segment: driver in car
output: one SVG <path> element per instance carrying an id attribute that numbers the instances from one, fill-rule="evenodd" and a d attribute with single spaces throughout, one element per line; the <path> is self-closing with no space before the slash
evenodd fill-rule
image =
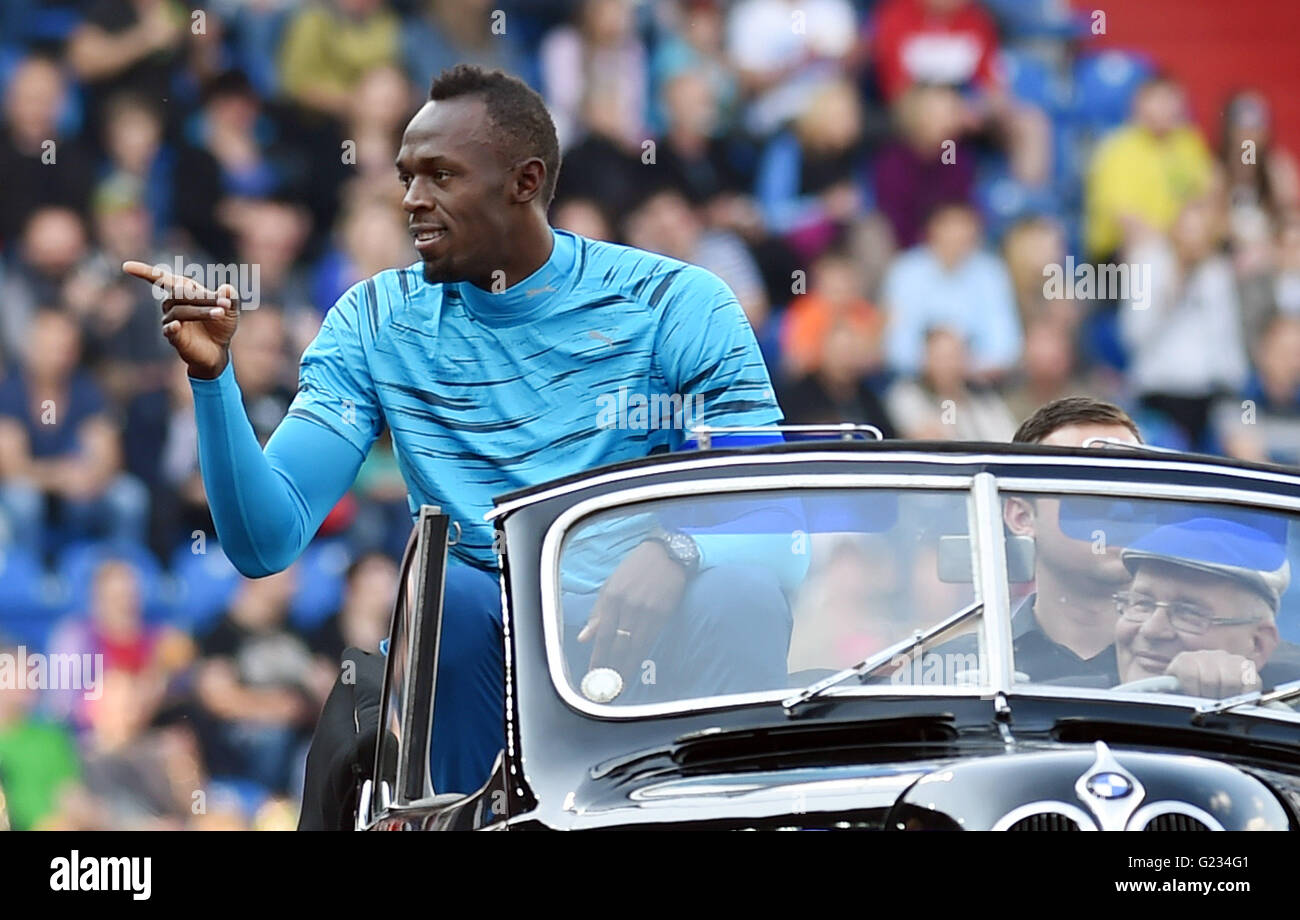
<path id="1" fill-rule="evenodd" d="M 1120 554 L 1125 565 L 1134 576 L 1131 587 L 1114 595 L 1117 609 L 1116 650 L 1119 682 L 1125 683 L 1167 675 L 1177 678 L 1182 693 L 1221 699 L 1300 677 L 1300 669 L 1269 660 L 1280 642 L 1275 621 L 1281 598 L 1291 579 L 1284 546 L 1269 535 L 1240 521 L 1214 517 L 1202 517 L 1163 526 L 1140 538 Z"/>
<path id="2" fill-rule="evenodd" d="M 1061 528 L 1061 500 L 1044 497 L 1009 497 L 1004 506 L 1004 520 L 1009 533 L 1035 539 L 1035 590 L 1013 612 L 1012 625 L 1015 667 L 1032 681 L 1102 680 L 1114 670 L 1112 594 L 1130 580 L 1114 546 L 1099 555 L 1091 542 L 1069 535 Z M 1091 438 L 1136 445 L 1143 443 L 1136 424 L 1118 405 L 1086 397 L 1067 397 L 1043 405 L 1021 424 L 1012 442 L 1065 447 L 1083 447 Z"/>

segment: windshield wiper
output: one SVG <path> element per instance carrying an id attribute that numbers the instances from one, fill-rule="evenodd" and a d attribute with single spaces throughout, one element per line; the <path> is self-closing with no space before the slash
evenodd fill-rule
<path id="1" fill-rule="evenodd" d="M 913 650 L 946 634 L 983 611 L 984 601 L 976 601 L 946 618 L 925 631 L 917 630 L 911 637 L 905 638 L 875 653 L 858 663 L 815 682 L 782 702 L 782 706 L 787 715 L 792 715 L 798 707 L 819 697 L 827 690 L 856 676 L 860 678 L 865 677 L 900 655 L 905 655 Z"/>
<path id="2" fill-rule="evenodd" d="M 1197 709 L 1193 722 L 1198 722 L 1205 716 L 1223 712 L 1245 705 L 1263 706 L 1276 702 L 1281 702 L 1300 697 L 1300 679 L 1280 684 L 1265 693 L 1262 689 L 1201 705 Z"/>

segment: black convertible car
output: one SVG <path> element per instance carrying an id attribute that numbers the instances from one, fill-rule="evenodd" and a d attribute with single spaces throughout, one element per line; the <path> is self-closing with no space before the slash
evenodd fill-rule
<path id="1" fill-rule="evenodd" d="M 1292 560 L 1300 560 L 1300 475 L 1278 468 L 1105 444 L 1073 449 L 975 443 L 922 444 L 864 439 L 846 426 L 839 438 L 719 449 L 713 432 L 700 432 L 703 449 L 611 466 L 501 497 L 495 507 L 506 652 L 506 743 L 488 783 L 471 796 L 441 794 L 430 785 L 428 765 L 444 568 L 456 526 L 434 508 L 423 509 L 405 561 L 403 590 L 392 621 L 376 777 L 363 788 L 356 827 L 370 830 L 709 828 L 713 829 L 1300 830 L 1300 591 L 1291 578 Z M 590 643 L 576 641 L 607 578 L 641 541 L 685 533 L 703 556 L 664 635 L 638 661 L 596 661 Z"/>

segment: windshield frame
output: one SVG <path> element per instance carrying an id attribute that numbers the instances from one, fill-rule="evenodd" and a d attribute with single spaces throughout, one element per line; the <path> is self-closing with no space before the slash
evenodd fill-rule
<path id="1" fill-rule="evenodd" d="M 795 490 L 876 489 L 956 493 L 966 497 L 974 571 L 984 575 L 990 568 L 978 563 L 986 549 L 984 540 L 975 536 L 977 511 L 972 493 L 979 476 L 988 474 L 809 473 L 794 475 L 712 478 L 639 486 L 600 495 L 575 504 L 560 514 L 548 529 L 543 540 L 541 556 L 541 608 L 547 665 L 553 687 L 568 706 L 586 715 L 602 719 L 628 720 L 766 703 L 779 703 L 801 688 L 790 687 L 744 693 L 697 697 L 650 704 L 615 705 L 596 703 L 582 697 L 565 677 L 563 649 L 559 626 L 561 619 L 561 588 L 560 565 L 564 539 L 578 522 L 600 511 L 656 500 L 686 498 L 696 495 L 736 494 Z M 845 695 L 866 696 L 922 696 L 949 697 L 958 696 L 989 697 L 997 690 L 990 682 L 959 686 L 864 685 L 834 687 L 822 699 Z M 984 599 L 988 580 L 978 577 L 972 582 L 976 599 Z M 981 636 L 981 654 L 993 657 L 992 645 Z M 993 674 L 993 662 L 985 671 Z M 1006 650 L 1010 649 L 1008 626 Z"/>
<path id="2" fill-rule="evenodd" d="M 1078 477 L 1079 466 L 1112 468 L 1118 476 L 1142 470 L 1192 471 L 1296 485 L 1292 476 L 1214 466 L 1205 462 L 1179 462 L 1143 457 L 1098 457 L 1090 465 L 1085 457 L 998 456 L 988 451 L 963 456 L 901 451 L 880 460 L 964 465 L 976 470 L 930 473 L 862 473 L 814 472 L 669 481 L 615 490 L 588 498 L 565 509 L 547 527 L 541 546 L 540 597 L 546 664 L 553 688 L 569 708 L 596 719 L 624 721 L 762 704 L 778 704 L 799 687 L 623 706 L 595 703 L 582 697 L 565 677 L 560 622 L 560 558 L 564 539 L 576 523 L 592 514 L 624 505 L 705 494 L 768 492 L 783 490 L 859 488 L 966 492 L 974 570 L 975 597 L 986 602 L 981 618 L 980 651 L 986 660 L 986 683 L 966 685 L 842 685 L 830 689 L 819 699 L 889 697 L 975 697 L 993 700 L 996 696 L 1140 703 L 1196 712 L 1206 699 L 1182 694 L 1117 692 L 1104 688 L 1066 687 L 1013 683 L 1011 605 L 1002 528 L 1002 505 L 1009 493 L 1088 494 L 1124 498 L 1223 503 L 1295 514 L 1300 520 L 1300 498 L 1237 486 L 1208 486 Z M 979 466 L 1011 464 L 1058 465 L 1062 475 L 996 475 Z M 1243 704 L 1231 712 L 1280 721 L 1300 723 L 1300 713 Z M 717 459 L 754 463 L 754 456 Z M 792 454 L 779 458 L 790 461 L 809 457 Z"/>

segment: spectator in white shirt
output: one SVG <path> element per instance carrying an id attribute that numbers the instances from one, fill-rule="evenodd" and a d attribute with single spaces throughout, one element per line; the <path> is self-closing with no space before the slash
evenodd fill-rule
<path id="1" fill-rule="evenodd" d="M 1179 447 L 1208 450 L 1210 406 L 1217 396 L 1239 391 L 1247 379 L 1248 363 L 1242 338 L 1239 304 L 1231 263 L 1218 250 L 1218 216 L 1210 202 L 1198 199 L 1183 207 L 1168 238 L 1152 233 L 1129 246 L 1130 298 L 1121 306 L 1120 325 L 1122 339 L 1130 354 L 1129 377 L 1144 409 L 1169 427 Z M 1149 274 L 1149 290 L 1143 293 L 1133 289 L 1134 280 Z"/>
<path id="2" fill-rule="evenodd" d="M 727 52 L 740 75 L 742 87 L 751 99 L 744 118 L 746 128 L 760 137 L 772 134 L 802 110 L 805 103 L 822 84 L 840 75 L 843 63 L 855 44 L 859 24 L 850 0 L 742 0 L 733 7 L 727 19 Z"/>

